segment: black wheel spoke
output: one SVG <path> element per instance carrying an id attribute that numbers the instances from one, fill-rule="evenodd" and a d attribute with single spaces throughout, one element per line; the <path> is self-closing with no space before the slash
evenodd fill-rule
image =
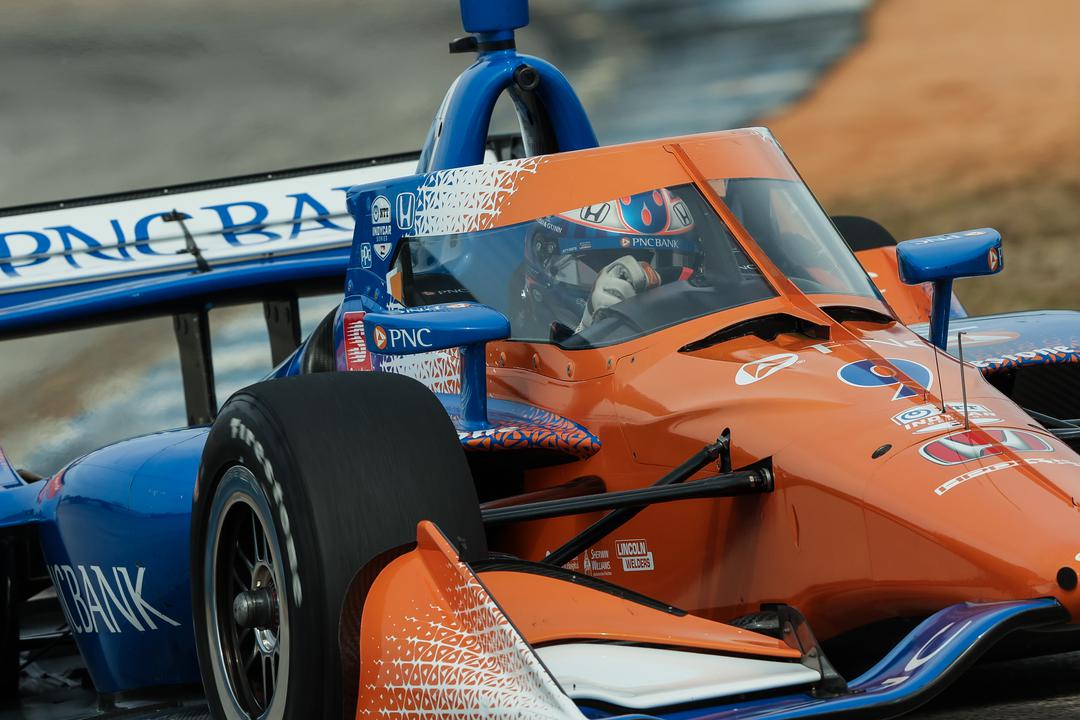
<path id="1" fill-rule="evenodd" d="M 254 718 L 264 713 L 273 703 L 278 684 L 280 626 L 282 621 L 277 606 L 276 579 L 273 560 L 278 552 L 260 514 L 249 501 L 241 500 L 231 504 L 219 526 L 218 552 L 213 584 L 218 612 L 217 636 L 221 646 L 229 692 L 247 716 Z"/>

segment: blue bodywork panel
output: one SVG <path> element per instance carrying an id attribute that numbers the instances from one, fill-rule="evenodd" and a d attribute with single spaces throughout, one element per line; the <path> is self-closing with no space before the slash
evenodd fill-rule
<path id="1" fill-rule="evenodd" d="M 959 604 L 940 611 L 920 624 L 883 659 L 860 677 L 849 683 L 849 692 L 835 697 L 817 697 L 805 692 L 782 696 L 647 715 L 615 715 L 594 710 L 587 711 L 587 716 L 595 718 L 616 717 L 626 720 L 633 718 L 658 718 L 664 720 L 790 720 L 839 716 L 861 716 L 861 712 L 876 711 L 874 716 L 892 716 L 914 708 L 933 697 L 988 648 L 1011 630 L 1065 621 L 1069 615 L 1055 599 L 1035 599 L 1025 601 Z"/>
<path id="2" fill-rule="evenodd" d="M 426 352 L 505 339 L 510 336 L 510 324 L 508 319 L 498 311 L 485 305 L 468 302 L 446 305 L 433 305 L 380 313 L 368 313 L 364 319 L 367 346 L 371 352 L 402 355 Z"/>
<path id="3" fill-rule="evenodd" d="M 0 336 L 30 332 L 41 327 L 71 323 L 101 321 L 107 318 L 114 321 L 124 313 L 135 313 L 140 310 L 164 307 L 186 301 L 205 299 L 268 285 L 289 286 L 308 281 L 343 277 L 350 250 L 343 248 L 304 255 L 219 266 L 210 272 L 163 273 L 121 281 L 103 281 L 81 286 L 76 291 L 69 288 L 51 288 L 12 296 L 0 296 Z"/>
<path id="4" fill-rule="evenodd" d="M 0 522 L 7 525 L 18 519 L 37 526 L 48 571 L 97 691 L 111 693 L 143 687 L 198 684 L 199 680 L 192 623 L 189 559 L 190 520 L 193 488 L 208 427 L 157 433 L 121 442 L 83 456 L 50 479 L 0 493 Z"/>
<path id="5" fill-rule="evenodd" d="M 1027 311 L 988 316 L 957 318 L 951 321 L 948 328 L 948 352 L 954 356 L 958 354 L 957 332 L 963 332 L 964 359 L 982 370 L 986 376 L 1025 366 L 1052 364 L 1080 364 L 1080 311 Z M 930 331 L 926 324 L 910 326 L 912 330 L 926 337 Z"/>

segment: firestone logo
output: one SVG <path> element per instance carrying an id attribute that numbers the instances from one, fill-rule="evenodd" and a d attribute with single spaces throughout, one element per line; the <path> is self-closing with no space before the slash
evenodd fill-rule
<path id="1" fill-rule="evenodd" d="M 743 386 L 763 380 L 780 371 L 798 362 L 799 356 L 793 353 L 781 353 L 744 364 L 737 372 L 735 379 L 736 385 Z"/>

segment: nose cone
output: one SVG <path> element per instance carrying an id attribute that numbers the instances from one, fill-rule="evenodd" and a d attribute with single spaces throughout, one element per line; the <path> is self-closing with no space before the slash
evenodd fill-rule
<path id="1" fill-rule="evenodd" d="M 1029 427 L 996 427 L 991 430 L 961 431 L 914 443 L 895 453 L 876 471 L 867 487 L 866 502 L 868 531 L 875 582 L 893 586 L 899 582 L 912 586 L 910 602 L 916 604 L 938 594 L 934 602 L 1021 599 L 1048 596 L 1057 598 L 1080 620 L 1080 594 L 1076 580 L 1080 565 L 1080 458 L 1056 438 Z"/>

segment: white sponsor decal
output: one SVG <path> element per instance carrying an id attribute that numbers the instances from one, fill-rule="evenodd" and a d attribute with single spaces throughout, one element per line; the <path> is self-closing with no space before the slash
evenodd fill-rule
<path id="1" fill-rule="evenodd" d="M 458 435 L 459 440 L 472 439 L 478 439 L 488 437 L 500 436 L 518 431 L 520 429 L 514 425 L 509 427 L 503 427 L 472 431 L 459 431 Z"/>
<path id="2" fill-rule="evenodd" d="M 210 265 L 352 245 L 354 223 L 345 208 L 345 193 L 351 186 L 408 175 L 415 163 L 400 163 L 376 167 L 359 168 L 101 204 L 58 209 L 0 218 L 0 293 L 196 267 L 184 235 L 186 229 L 203 257 Z M 181 217 L 183 222 L 165 220 L 171 217 Z"/>
<path id="3" fill-rule="evenodd" d="M 957 476 L 937 487 L 934 491 L 936 495 L 941 496 L 969 480 L 998 471 L 1023 465 L 1038 465 L 1042 464 L 1080 467 L 1080 462 L 1059 458 L 1031 457 L 1027 458 L 1012 459 L 999 462 L 970 471 Z"/>
<path id="4" fill-rule="evenodd" d="M 380 195 L 373 199 L 371 209 L 371 224 L 375 225 L 390 224 L 392 217 L 391 206 L 389 200 L 384 196 Z"/>
<path id="5" fill-rule="evenodd" d="M 980 361 L 974 361 L 971 364 L 979 368 L 985 368 L 1010 362 L 1019 362 L 1025 359 L 1032 359 L 1064 353 L 1074 353 L 1078 350 L 1068 346 L 1055 346 L 1035 349 L 1027 351 L 1022 351 L 1010 354 L 1005 354 L 999 357 L 994 357 L 986 358 Z"/>
<path id="6" fill-rule="evenodd" d="M 360 246 L 360 255 L 361 267 L 365 269 L 370 269 L 372 266 L 372 247 L 371 243 L 362 243 Z"/>
<path id="7" fill-rule="evenodd" d="M 747 363 L 742 366 L 736 374 L 735 381 L 737 385 L 744 386 L 760 381 L 794 364 L 799 361 L 798 355 L 791 353 L 781 353 Z"/>
<path id="8" fill-rule="evenodd" d="M 122 633 L 125 629 L 140 632 L 157 630 L 159 625 L 177 627 L 181 624 L 151 605 L 142 595 L 146 568 L 138 567 L 130 571 L 124 566 L 72 565 L 57 565 L 47 567 L 73 632 L 78 633 Z"/>
<path id="9" fill-rule="evenodd" d="M 399 229 L 404 230 L 411 229 L 414 223 L 415 202 L 416 200 L 415 194 L 410 192 L 402 192 L 396 197 L 397 215 L 397 225 Z"/>
<path id="10" fill-rule="evenodd" d="M 591 549 L 586 551 L 583 557 L 583 573 L 593 576 L 610 576 L 612 573 L 611 569 L 610 552 L 605 549 Z"/>
<path id="11" fill-rule="evenodd" d="M 925 404 L 908 409 L 891 417 L 894 423 L 915 434 L 926 434 L 961 428 L 963 424 L 952 417 L 942 412 L 939 406 L 932 404 Z M 946 407 L 963 416 L 966 407 L 969 422 L 978 425 L 985 425 L 1003 422 L 993 411 L 982 405 L 972 403 L 946 402 Z"/>
<path id="12" fill-rule="evenodd" d="M 390 328 L 386 330 L 387 336 L 387 342 L 379 345 L 380 349 L 387 343 L 391 349 L 405 348 L 407 349 L 428 348 L 432 348 L 432 342 L 428 339 L 431 332 L 431 328 L 417 328 L 413 329 L 401 328 Z"/>
<path id="13" fill-rule="evenodd" d="M 653 553 L 648 550 L 646 539 L 633 539 L 631 540 L 619 540 L 615 543 L 617 556 L 621 559 L 624 572 L 651 571 L 655 569 Z"/>
<path id="14" fill-rule="evenodd" d="M 285 545 L 292 572 L 292 580 L 291 584 L 295 603 L 299 608 L 302 603 L 302 589 L 295 544 L 291 531 L 290 518 L 284 505 L 283 489 L 275 474 L 270 460 L 266 457 L 264 447 L 255 437 L 252 431 L 246 427 L 239 418 L 231 418 L 230 423 L 230 430 L 232 439 L 239 439 L 251 448 L 255 456 L 256 461 L 260 463 L 264 474 L 271 487 L 271 497 L 278 511 L 280 529 L 285 539 Z"/>

